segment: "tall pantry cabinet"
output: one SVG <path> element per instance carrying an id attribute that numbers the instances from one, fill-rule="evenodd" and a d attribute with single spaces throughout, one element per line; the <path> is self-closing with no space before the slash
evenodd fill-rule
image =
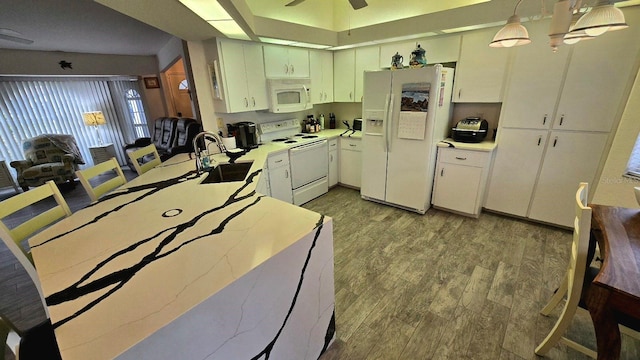
<path id="1" fill-rule="evenodd" d="M 607 33 L 598 38 L 571 46 L 563 45 L 553 54 L 546 40 L 549 24 L 547 20 L 528 24 L 532 44 L 516 48 L 511 71 L 504 98 L 498 134 L 498 146 L 484 208 L 568 227 L 573 227 L 573 197 L 580 181 L 593 183 L 604 154 L 612 128 L 624 104 L 625 93 L 632 78 L 640 46 L 638 27 Z"/>

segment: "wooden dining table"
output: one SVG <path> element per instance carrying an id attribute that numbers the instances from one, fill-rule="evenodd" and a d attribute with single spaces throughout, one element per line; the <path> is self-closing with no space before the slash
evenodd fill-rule
<path id="1" fill-rule="evenodd" d="M 32 237 L 29 242 L 63 359 L 254 359 L 265 358 L 317 359 L 335 338 L 332 220 L 325 216 L 272 198 L 256 192 L 256 184 L 260 179 L 269 149 L 265 147 L 244 156 L 237 161 L 254 161 L 245 180 L 213 184 L 203 183 L 206 174 L 195 173 L 195 161 L 186 154 L 179 154 L 88 206 Z"/>
<path id="2" fill-rule="evenodd" d="M 596 335 L 598 360 L 611 359 L 619 359 L 621 348 L 621 338 L 619 328 L 620 319 L 623 317 L 640 320 L 640 209 L 634 209 L 592 204 L 592 234 L 599 243 L 603 263 L 599 272 L 590 287 L 585 300 L 593 322 Z"/>

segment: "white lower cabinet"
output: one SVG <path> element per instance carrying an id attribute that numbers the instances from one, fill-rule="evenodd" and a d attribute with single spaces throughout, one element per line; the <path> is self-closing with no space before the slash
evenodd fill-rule
<path id="1" fill-rule="evenodd" d="M 501 129 L 497 150 L 484 207 L 488 209 L 567 227 L 573 227 L 574 209 L 574 194 L 580 182 L 593 182 L 607 142 L 609 133 L 553 131 L 547 131 L 524 129 Z"/>
<path id="2" fill-rule="evenodd" d="M 293 203 L 293 198 L 289 157 L 288 152 L 281 153 L 268 156 L 268 174 L 271 197 L 290 203 Z"/>
<path id="3" fill-rule="evenodd" d="M 592 133 L 552 131 L 548 141 L 547 150 L 536 186 L 529 213 L 529 218 L 545 222 L 562 225 L 568 227 L 573 227 L 575 199 L 575 193 L 580 182 L 585 182 L 592 184 L 607 142 L 608 134 L 604 133 Z"/>
<path id="4" fill-rule="evenodd" d="M 339 181 L 341 184 L 356 188 L 360 188 L 361 184 L 362 159 L 361 150 L 361 139 L 351 138 L 340 138 L 339 171 Z"/>
<path id="5" fill-rule="evenodd" d="M 435 178 L 432 203 L 436 207 L 476 217 L 480 214 L 491 157 L 491 152 L 455 149 L 451 148 L 438 148 L 438 155 Z"/>
<path id="6" fill-rule="evenodd" d="M 337 139 L 331 139 L 328 143 L 329 154 L 328 185 L 330 187 L 337 185 L 339 176 L 339 172 L 338 141 Z"/>
<path id="7" fill-rule="evenodd" d="M 269 181 L 269 176 L 268 167 L 266 163 L 265 163 L 256 186 L 256 192 L 263 194 L 267 196 L 271 196 L 270 186 Z"/>

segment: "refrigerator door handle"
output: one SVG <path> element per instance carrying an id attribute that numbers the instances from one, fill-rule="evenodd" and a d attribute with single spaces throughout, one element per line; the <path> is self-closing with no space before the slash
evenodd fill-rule
<path id="1" fill-rule="evenodd" d="M 391 94 L 387 94 L 385 100 L 384 112 L 383 119 L 383 126 L 382 135 L 383 145 L 383 149 L 386 153 L 388 151 L 387 134 L 387 126 L 389 110 L 389 106 Z"/>
<path id="2" fill-rule="evenodd" d="M 385 120 L 386 121 L 385 128 L 386 138 L 387 152 L 391 151 L 391 146 L 392 140 L 391 136 L 392 126 L 392 120 L 394 112 L 394 94 L 391 94 L 390 97 L 388 108 L 389 109 Z"/>

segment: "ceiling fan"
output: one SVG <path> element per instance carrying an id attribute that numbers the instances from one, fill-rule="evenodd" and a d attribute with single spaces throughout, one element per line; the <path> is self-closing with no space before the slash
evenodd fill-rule
<path id="1" fill-rule="evenodd" d="M 10 29 L 4 28 L 0 28 L 0 39 L 19 43 L 28 45 L 33 43 L 34 41 L 24 37 L 22 34 L 16 31 Z"/>
<path id="2" fill-rule="evenodd" d="M 366 1 L 367 0 L 349 0 L 350 3 L 354 10 L 357 10 L 367 6 L 368 5 Z M 287 6 L 295 6 L 305 1 L 306 0 L 294 0 L 284 5 Z"/>

